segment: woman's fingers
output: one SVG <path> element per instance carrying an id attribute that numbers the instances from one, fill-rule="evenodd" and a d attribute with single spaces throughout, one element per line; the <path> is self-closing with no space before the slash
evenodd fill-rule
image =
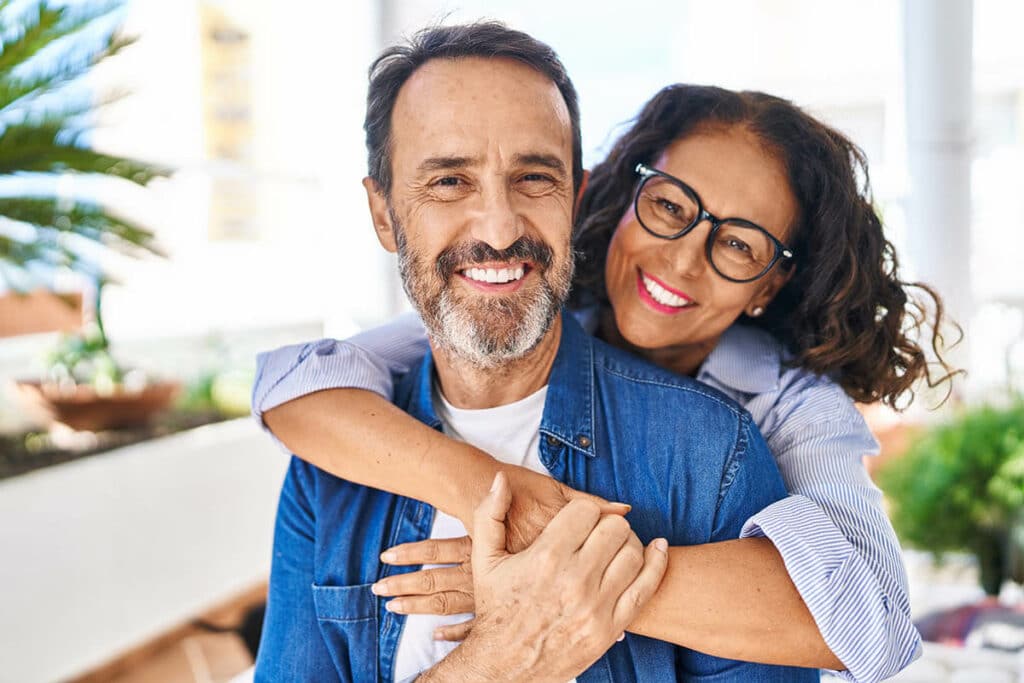
<path id="1" fill-rule="evenodd" d="M 395 598 L 385 604 L 385 609 L 391 612 L 401 614 L 423 614 L 446 615 L 466 613 L 472 613 L 475 608 L 472 594 L 455 591 L 448 591 L 435 593 L 430 595 L 406 595 Z"/>
<path id="2" fill-rule="evenodd" d="M 447 539 L 429 539 L 417 542 L 397 545 L 384 551 L 380 558 L 383 563 L 395 565 L 446 564 L 458 564 L 470 561 L 472 545 L 469 535 L 457 538 Z"/>
<path id="3" fill-rule="evenodd" d="M 631 505 L 625 503 L 609 501 L 601 497 L 563 485 L 564 494 L 568 500 L 579 498 L 590 500 L 596 503 L 599 507 L 602 514 L 607 514 L 624 515 L 629 513 L 631 509 Z"/>
<path id="4" fill-rule="evenodd" d="M 428 595 L 440 592 L 457 591 L 472 594 L 473 589 L 471 565 L 467 563 L 458 566 L 421 570 L 405 574 L 390 576 L 375 583 L 371 588 L 374 594 L 384 596 Z"/>
<path id="5" fill-rule="evenodd" d="M 475 621 L 475 617 L 466 621 L 456 624 L 438 627 L 434 632 L 434 640 L 442 641 L 459 642 L 465 639 L 471 630 Z"/>

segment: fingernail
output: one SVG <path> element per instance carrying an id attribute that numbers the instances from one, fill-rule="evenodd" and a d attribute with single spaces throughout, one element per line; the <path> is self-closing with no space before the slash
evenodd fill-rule
<path id="1" fill-rule="evenodd" d="M 385 609 L 390 612 L 397 613 L 403 613 L 403 602 L 399 599 L 394 599 L 385 604 Z"/>
<path id="2" fill-rule="evenodd" d="M 395 551 L 387 550 L 382 552 L 379 559 L 383 562 L 388 563 L 394 562 L 397 558 Z"/>
<path id="3" fill-rule="evenodd" d="M 654 545 L 656 549 L 662 552 L 667 552 L 668 547 L 668 543 L 666 539 L 662 538 L 659 538 L 654 541 Z"/>
<path id="4" fill-rule="evenodd" d="M 443 632 L 439 629 L 435 630 L 433 634 L 433 638 L 435 641 L 439 641 L 444 640 L 444 636 Z"/>
<path id="5" fill-rule="evenodd" d="M 384 581 L 380 581 L 371 585 L 371 592 L 376 595 L 382 595 L 386 593 L 386 586 Z"/>
<path id="6" fill-rule="evenodd" d="M 616 642 L 622 642 L 625 638 L 625 634 L 623 631 L 616 640 Z"/>

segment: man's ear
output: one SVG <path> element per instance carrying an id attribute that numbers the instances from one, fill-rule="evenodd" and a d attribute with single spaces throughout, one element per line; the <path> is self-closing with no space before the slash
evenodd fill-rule
<path id="1" fill-rule="evenodd" d="M 573 211 L 573 217 L 574 223 L 577 216 L 581 200 L 586 190 L 590 176 L 590 170 L 584 169 L 581 182 L 576 194 Z"/>
<path id="2" fill-rule="evenodd" d="M 393 253 L 397 252 L 397 242 L 386 197 L 382 189 L 376 180 L 368 176 L 362 182 L 367 194 L 368 204 L 375 231 L 379 241 L 386 250 Z"/>

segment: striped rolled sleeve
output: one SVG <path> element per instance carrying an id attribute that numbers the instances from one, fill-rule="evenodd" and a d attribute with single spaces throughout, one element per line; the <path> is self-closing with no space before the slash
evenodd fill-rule
<path id="1" fill-rule="evenodd" d="M 878 445 L 855 405 L 836 382 L 784 364 L 785 356 L 777 342 L 758 330 L 735 328 L 727 332 L 697 377 L 725 391 L 747 408 L 764 435 L 791 495 L 754 515 L 745 525 L 741 536 L 766 536 L 780 552 L 789 574 L 815 620 L 826 643 L 847 669 L 837 673 L 846 680 L 867 683 L 888 678 L 908 665 L 921 654 L 921 638 L 911 619 L 906 573 L 898 540 L 884 510 L 882 494 L 865 471 L 862 457 L 877 454 Z"/>
<path id="2" fill-rule="evenodd" d="M 390 401 L 393 395 L 394 378 L 404 374 L 426 354 L 428 341 L 418 315 L 411 313 L 400 316 L 384 325 L 360 333 L 347 340 L 324 339 L 304 344 L 286 346 L 257 355 L 257 367 L 251 402 L 253 417 L 284 451 L 290 452 L 263 423 L 264 413 L 284 403 L 317 391 L 338 388 L 356 388 L 372 391 Z"/>

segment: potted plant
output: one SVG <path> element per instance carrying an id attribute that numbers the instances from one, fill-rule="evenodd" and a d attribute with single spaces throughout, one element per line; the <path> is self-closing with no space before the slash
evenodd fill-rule
<path id="1" fill-rule="evenodd" d="M 987 595 L 997 595 L 1005 579 L 1024 580 L 1024 565 L 1021 561 L 1022 515 L 1024 508 L 1024 401 L 1016 400 L 1006 407 L 984 406 L 965 410 L 949 421 L 918 434 L 904 455 L 886 464 L 878 474 L 878 481 L 891 503 L 891 517 L 897 533 L 907 544 L 933 553 L 938 558 L 949 551 L 966 551 L 977 557 L 981 584 Z"/>
<path id="2" fill-rule="evenodd" d="M 115 29 L 122 1 L 68 5 L 45 0 L 16 3 L 0 0 L 0 276 L 17 297 L 37 282 L 38 274 L 69 268 L 89 275 L 96 280 L 93 321 L 82 332 L 64 340 L 51 356 L 49 370 L 42 381 L 21 383 L 21 389 L 52 418 L 73 422 L 76 428 L 99 429 L 137 422 L 140 412 L 129 405 L 139 401 L 151 407 L 166 405 L 174 391 L 164 388 L 154 391 L 148 382 L 126 382 L 127 374 L 113 361 L 102 321 L 101 297 L 105 276 L 82 255 L 82 244 L 91 243 L 130 254 L 160 254 L 152 232 L 92 199 L 58 192 L 58 180 L 70 174 L 94 176 L 144 186 L 156 177 L 168 175 L 169 169 L 139 160 L 95 151 L 86 141 L 97 100 L 70 89 L 98 63 L 114 55 L 132 42 Z M 83 420 L 69 417 L 69 406 L 79 413 L 88 404 L 106 404 L 115 414 L 106 417 L 85 409 L 93 418 Z"/>

